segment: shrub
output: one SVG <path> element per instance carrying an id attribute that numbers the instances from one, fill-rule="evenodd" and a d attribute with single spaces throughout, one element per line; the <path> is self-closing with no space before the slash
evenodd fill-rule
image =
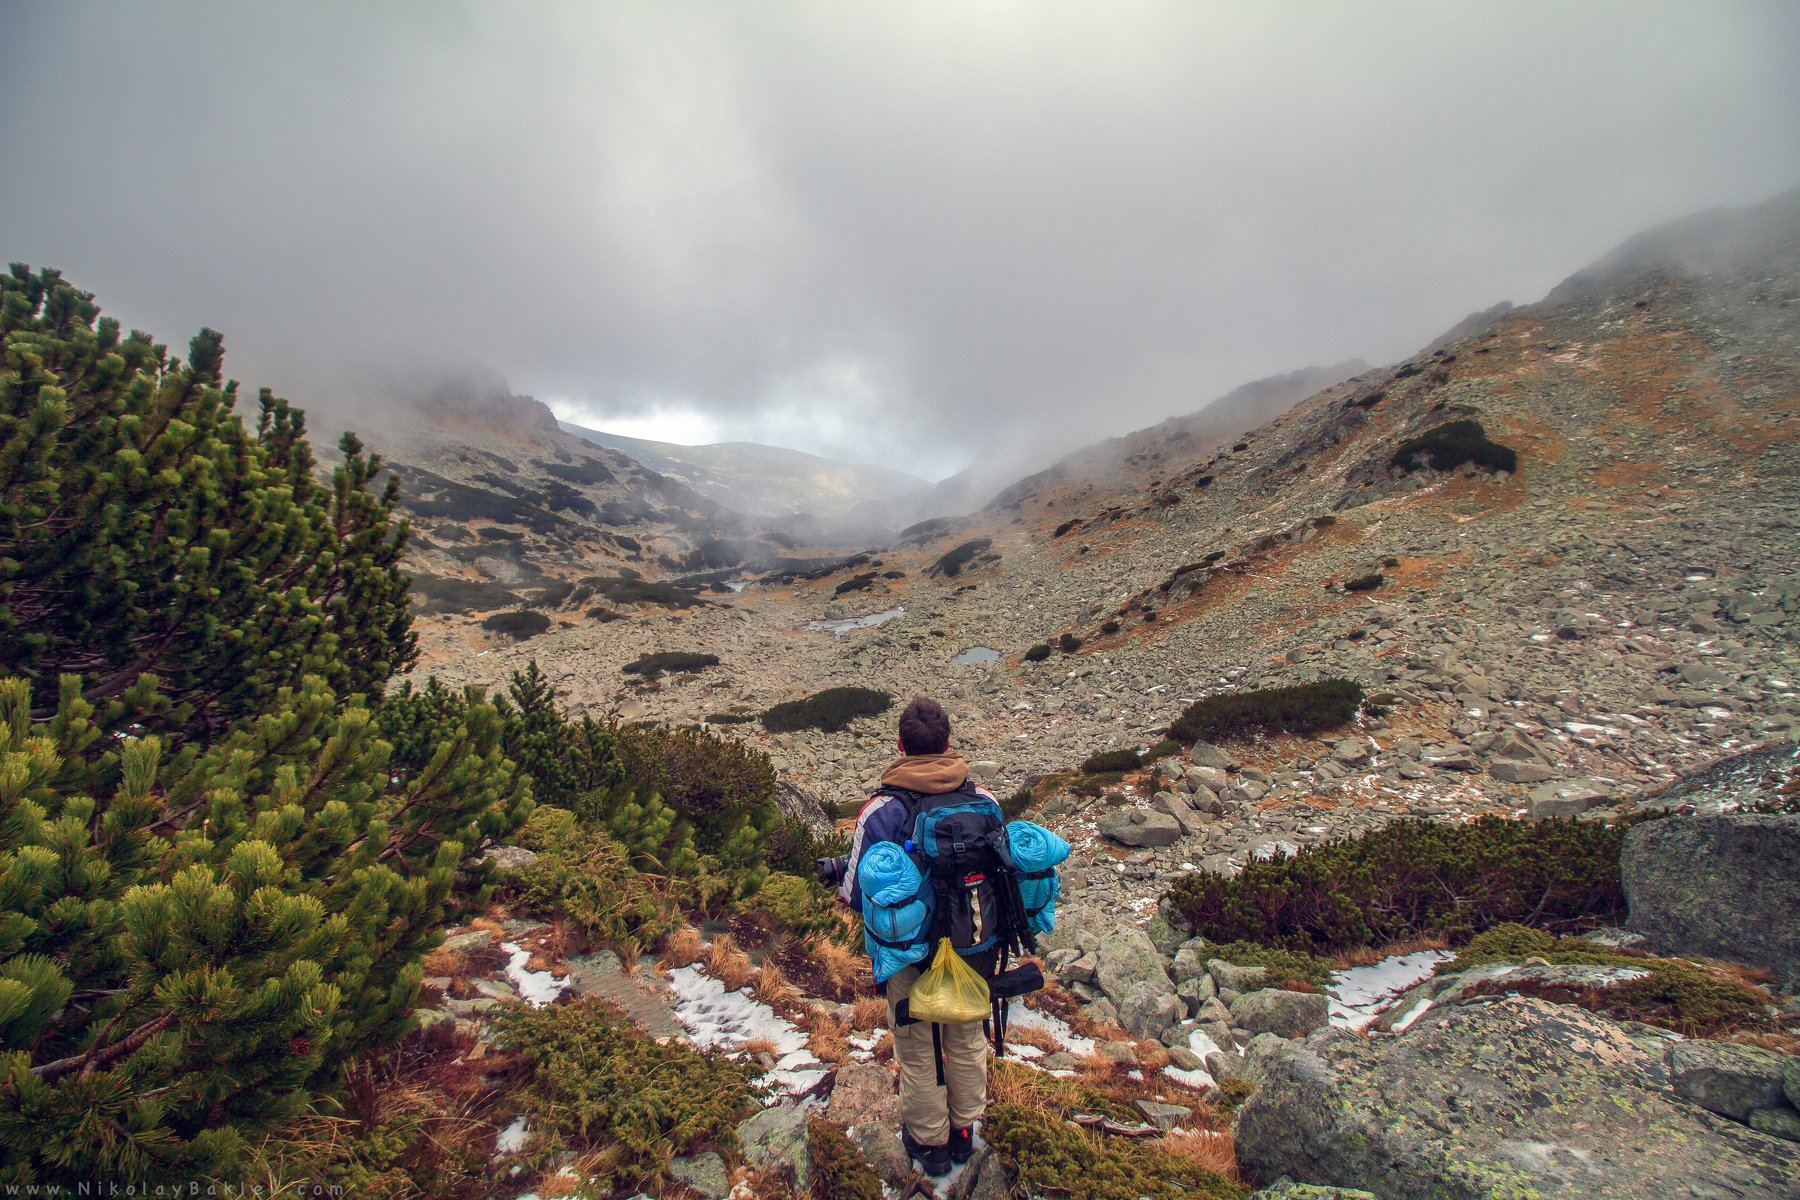
<path id="1" fill-rule="evenodd" d="M 1070 519 L 1057 526 L 1053 534 L 1053 538 L 1061 538 L 1079 526 L 1082 522 L 1078 519 Z"/>
<path id="2" fill-rule="evenodd" d="M 542 634 L 551 627 L 551 619 L 544 613 L 526 610 L 494 613 L 482 622 L 482 627 L 488 631 L 512 636 L 522 640 Z"/>
<path id="3" fill-rule="evenodd" d="M 1169 914 L 1212 942 L 1246 941 L 1319 954 L 1428 936 L 1459 942 L 1502 923 L 1528 921 L 1553 928 L 1621 920 L 1625 910 L 1618 860 L 1624 829 L 1564 821 L 1520 822 L 1487 816 L 1465 825 L 1443 825 L 1417 820 L 1400 821 L 1357 838 L 1304 847 L 1293 857 L 1248 863 L 1233 879 L 1198 872 L 1179 877 L 1164 897 Z"/>
<path id="4" fill-rule="evenodd" d="M 1128 749 L 1099 751 L 1083 761 L 1080 768 L 1083 773 L 1090 775 L 1115 772 L 1127 772 L 1136 770 L 1142 765 L 1137 751 Z"/>
<path id="5" fill-rule="evenodd" d="M 1163 739 L 1149 748 L 1143 755 L 1143 760 L 1147 763 L 1182 753 L 1183 748 L 1182 744 L 1174 739 Z"/>
<path id="6" fill-rule="evenodd" d="M 1056 1114 L 1014 1103 L 994 1104 L 982 1129 L 987 1140 L 996 1149 L 1020 1195 L 1077 1195 L 1093 1200 L 1237 1200 L 1248 1190 L 1180 1155 L 1127 1138 L 1102 1136 L 1072 1125 Z"/>
<path id="7" fill-rule="evenodd" d="M 580 581 L 614 604 L 644 604 L 676 609 L 686 609 L 708 603 L 690 592 L 666 583 L 645 581 L 634 576 L 587 576 Z"/>
<path id="8" fill-rule="evenodd" d="M 757 713 L 749 712 L 726 711 L 709 715 L 704 719 L 706 724 L 717 725 L 731 725 L 751 723 L 758 719 Z"/>
<path id="9" fill-rule="evenodd" d="M 588 619 L 604 623 L 625 619 L 624 614 L 601 606 L 597 606 L 588 609 L 585 614 Z"/>
<path id="10" fill-rule="evenodd" d="M 836 1124 L 815 1115 L 808 1120 L 808 1153 L 812 1171 L 812 1192 L 815 1200 L 883 1200 L 885 1193 L 879 1176 L 861 1151 Z"/>
<path id="11" fill-rule="evenodd" d="M 1441 425 L 1402 443 L 1391 456 L 1390 465 L 1405 471 L 1417 470 L 1421 459 L 1436 471 L 1448 471 L 1466 463 L 1497 471 L 1516 472 L 1518 454 L 1512 449 L 1490 440 L 1481 424 L 1474 419 L 1463 419 Z"/>
<path id="12" fill-rule="evenodd" d="M 696 1051 L 677 1039 L 660 1041 L 638 1033 L 622 1013 L 593 997 L 545 1007 L 509 1006 L 496 1023 L 497 1041 L 524 1056 L 532 1072 L 514 1098 L 533 1131 L 523 1159 L 540 1168 L 564 1152 L 580 1155 L 601 1191 L 622 1194 L 658 1186 L 671 1158 L 715 1148 L 733 1154 L 738 1148 L 736 1125 L 756 1110 L 748 1066 L 719 1054 Z"/>
<path id="13" fill-rule="evenodd" d="M 1199 740 L 1216 741 L 1258 733 L 1308 733 L 1345 724 L 1354 718 L 1363 698 L 1361 686 L 1345 679 L 1326 679 L 1307 684 L 1223 694 L 1203 699 L 1189 706 L 1171 726 L 1169 736 L 1186 744 Z"/>
<path id="14" fill-rule="evenodd" d="M 646 654 L 620 668 L 623 673 L 641 675 L 650 680 L 658 679 L 665 672 L 694 672 L 718 665 L 720 660 L 716 655 L 691 652 L 670 651 Z"/>
<path id="15" fill-rule="evenodd" d="M 889 693 L 861 687 L 837 687 L 822 691 L 806 698 L 775 705 L 763 714 L 763 726 L 772 733 L 789 732 L 815 727 L 826 732 L 842 732 L 855 718 L 878 715 L 892 705 L 892 697 Z"/>
<path id="16" fill-rule="evenodd" d="M 1332 969 L 1328 961 L 1309 954 L 1262 945 L 1258 943 L 1240 941 L 1206 947 L 1207 958 L 1217 958 L 1242 966 L 1260 966 L 1269 970 L 1268 986 L 1283 988 L 1307 985 L 1323 988 L 1331 983 Z"/>
<path id="17" fill-rule="evenodd" d="M 1000 800 L 1003 815 L 1008 821 L 1021 817 L 1035 802 L 1035 796 L 1031 786 L 1026 784 L 1017 789 L 1010 795 Z"/>
<path id="18" fill-rule="evenodd" d="M 1040 662 L 1050 658 L 1053 648 L 1047 643 L 1038 643 L 1029 648 L 1024 655 L 1024 662 Z"/>
<path id="19" fill-rule="evenodd" d="M 871 589 L 877 576 L 875 572 L 869 572 L 854 576 L 838 584 L 834 590 L 834 595 L 839 596 L 853 592 Z"/>
<path id="20" fill-rule="evenodd" d="M 1384 576 L 1377 571 L 1351 579 L 1343 584 L 1345 592 L 1362 592 L 1374 590 L 1382 586 L 1385 581 Z"/>
<path id="21" fill-rule="evenodd" d="M 1103 623 L 1100 629 L 1100 633 L 1104 636 L 1109 636 L 1114 635 L 1120 632 L 1122 627 L 1119 621 L 1114 618 Z"/>
<path id="22" fill-rule="evenodd" d="M 1396 569 L 1401 565 L 1399 558 L 1392 556 L 1388 556 L 1383 559 L 1382 566 L 1387 569 Z"/>
<path id="23" fill-rule="evenodd" d="M 1072 654 L 1080 650 L 1084 643 L 1081 638 L 1071 633 L 1063 633 L 1058 640 L 1057 645 L 1062 652 Z"/>
<path id="24" fill-rule="evenodd" d="M 649 726 L 619 730 L 620 751 L 629 777 L 638 786 L 655 790 L 694 827 L 701 852 L 718 855 L 726 862 L 753 861 L 770 850 L 755 841 L 780 824 L 774 770 L 767 755 L 732 738 L 697 729 L 677 729 Z M 769 866 L 780 867 L 782 862 L 770 855 Z"/>
<path id="25" fill-rule="evenodd" d="M 930 569 L 930 575 L 956 577 L 963 568 L 990 549 L 993 540 L 987 538 L 979 538 L 962 543 L 939 558 Z"/>
<path id="26" fill-rule="evenodd" d="M 614 948 L 627 960 L 682 923 L 673 890 L 633 868 L 626 849 L 604 830 L 580 825 L 567 809 L 539 808 L 517 838 L 519 844 L 537 852 L 537 858 L 512 872 L 511 885 L 524 906 L 534 912 L 560 914 L 579 926 L 591 941 Z"/>
<path id="27" fill-rule="evenodd" d="M 819 933 L 835 941 L 847 941 L 851 927 L 838 915 L 842 908 L 817 880 L 777 871 L 769 875 L 755 895 L 739 905 L 741 911 L 765 914 L 772 929 L 799 938 Z"/>

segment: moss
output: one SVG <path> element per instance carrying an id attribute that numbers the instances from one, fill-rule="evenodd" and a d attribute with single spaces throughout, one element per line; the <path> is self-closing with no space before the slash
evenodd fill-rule
<path id="1" fill-rule="evenodd" d="M 1222 1116 L 1231 1117 L 1249 1097 L 1254 1089 L 1252 1082 L 1240 1076 L 1232 1075 L 1225 1075 L 1216 1080 L 1216 1089 L 1210 1098 L 1215 1110 Z"/>
<path id="2" fill-rule="evenodd" d="M 1136 751 L 1125 749 L 1101 751 L 1089 756 L 1081 765 L 1082 773 L 1090 775 L 1128 772 L 1138 769 L 1142 764 Z"/>
<path id="3" fill-rule="evenodd" d="M 1391 456 L 1390 465 L 1405 471 L 1416 470 L 1423 463 L 1438 471 L 1448 471 L 1466 463 L 1497 471 L 1513 472 L 1517 470 L 1517 455 L 1514 450 L 1489 439 L 1480 423 L 1472 418 L 1445 423 L 1402 443 Z"/>
<path id="4" fill-rule="evenodd" d="M 763 726 L 771 732 L 787 732 L 810 728 L 816 728 L 826 732 L 843 731 L 855 718 L 878 715 L 892 706 L 892 696 L 888 693 L 860 687 L 839 687 L 825 690 L 803 699 L 776 705 L 763 714 Z"/>
<path id="5" fill-rule="evenodd" d="M 720 661 L 716 655 L 688 652 L 671 651 L 644 655 L 621 667 L 622 673 L 641 675 L 650 680 L 658 679 L 665 672 L 694 672 L 717 665 Z"/>
<path id="6" fill-rule="evenodd" d="M 1068 1124 L 1056 1115 L 1014 1103 L 994 1104 L 983 1127 L 986 1138 L 1000 1155 L 1019 1195 L 1078 1195 L 1090 1200 L 1238 1200 L 1248 1190 L 1193 1162 L 1152 1145 L 1126 1138 L 1102 1137 Z"/>
<path id="7" fill-rule="evenodd" d="M 814 1200 L 883 1200 L 884 1190 L 876 1171 L 859 1149 L 836 1124 L 815 1115 L 809 1118 L 807 1147 L 811 1166 L 811 1189 Z"/>
<path id="8" fill-rule="evenodd" d="M 1308 733 L 1345 724 L 1354 719 L 1362 699 L 1362 688 L 1355 682 L 1343 679 L 1326 679 L 1302 685 L 1251 690 L 1208 697 L 1189 706 L 1169 729 L 1169 736 L 1186 744 L 1199 740 L 1217 741 L 1257 733 L 1291 732 Z"/>
<path id="9" fill-rule="evenodd" d="M 1494 962 L 1520 962 L 1537 957 L 1553 964 L 1617 966 L 1648 972 L 1644 978 L 1598 987 L 1569 987 L 1508 983 L 1505 990 L 1521 990 L 1626 1020 L 1633 1020 L 1679 1031 L 1687 1036 L 1709 1037 L 1732 1032 L 1774 1029 L 1768 1013 L 1769 994 L 1735 976 L 1689 962 L 1563 937 L 1509 922 L 1475 936 L 1446 970 L 1455 971 Z"/>
<path id="10" fill-rule="evenodd" d="M 592 998 L 545 1007 L 513 1006 L 496 1023 L 496 1041 L 523 1056 L 531 1073 L 514 1098 L 533 1132 L 522 1157 L 526 1165 L 542 1169 L 564 1151 L 577 1154 L 601 1190 L 630 1191 L 655 1187 L 662 1180 L 672 1157 L 714 1149 L 733 1155 L 738 1149 L 736 1125 L 755 1110 L 750 1067 L 717 1054 L 698 1052 L 676 1038 L 661 1042 L 640 1034 L 620 1011 Z"/>

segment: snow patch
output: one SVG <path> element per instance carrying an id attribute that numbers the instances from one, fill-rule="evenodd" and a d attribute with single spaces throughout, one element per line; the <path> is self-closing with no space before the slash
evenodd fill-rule
<path id="1" fill-rule="evenodd" d="M 1334 971 L 1328 989 L 1329 1022 L 1332 1026 L 1361 1030 L 1397 1003 L 1405 992 L 1431 975 L 1437 965 L 1454 957 L 1450 952 L 1433 950 L 1389 957 L 1375 964 Z"/>
<path id="2" fill-rule="evenodd" d="M 723 982 L 691 966 L 671 970 L 667 976 L 676 996 L 672 1013 L 685 1030 L 688 1040 L 702 1049 L 713 1048 L 734 1051 L 754 1040 L 767 1040 L 777 1058 L 776 1065 L 759 1081 L 765 1086 L 794 1095 L 807 1090 L 823 1078 L 827 1068 L 808 1051 L 806 1034 L 744 990 L 726 991 Z"/>
<path id="3" fill-rule="evenodd" d="M 528 1128 L 525 1116 L 519 1116 L 497 1134 L 496 1148 L 499 1153 L 516 1153 L 523 1149 L 528 1133 Z"/>
<path id="4" fill-rule="evenodd" d="M 1067 1022 L 1054 1015 L 1029 1008 L 1017 1001 L 1012 1001 L 1008 1007 L 1007 1023 L 1012 1026 L 1045 1030 L 1068 1052 L 1079 1057 L 1094 1053 L 1096 1048 L 1095 1040 L 1077 1036 Z"/>
<path id="5" fill-rule="evenodd" d="M 572 983 L 569 978 L 557 979 L 550 971 L 532 971 L 524 969 L 531 956 L 531 952 L 520 947 L 515 943 L 502 943 L 502 949 L 508 952 L 511 957 L 504 971 L 523 999 L 534 1006 L 542 1006 L 552 1002 Z"/>

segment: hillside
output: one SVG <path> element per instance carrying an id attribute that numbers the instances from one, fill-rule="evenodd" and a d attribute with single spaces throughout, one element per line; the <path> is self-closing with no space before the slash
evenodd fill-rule
<path id="1" fill-rule="evenodd" d="M 732 612 L 575 628 L 439 668 L 453 679 L 491 679 L 532 657 L 557 661 L 560 685 L 582 704 L 686 721 L 736 707 L 748 713 L 825 686 L 852 684 L 945 698 L 970 749 L 1008 789 L 1110 747 L 1149 746 L 1192 699 L 1225 689 L 1343 675 L 1396 699 L 1371 759 L 1303 738 L 1244 746 L 1257 810 L 1252 819 L 1166 854 L 1239 860 L 1258 838 L 1304 842 L 1397 812 L 1527 812 L 1534 790 L 1579 782 L 1589 799 L 1649 789 L 1738 744 L 1795 726 L 1794 591 L 1782 566 L 1795 549 L 1800 196 L 1651 233 L 1552 292 L 1420 357 L 1335 384 L 1234 443 L 1204 450 L 1166 438 L 1123 484 L 1046 476 L 962 522 L 932 523 L 890 550 L 746 588 Z M 839 735 L 751 733 L 796 781 L 839 802 L 856 796 L 883 759 L 890 732 L 873 720 Z M 1516 471 L 1403 469 L 1392 460 L 1407 439 L 1464 419 L 1517 455 Z M 632 687 L 617 668 L 644 650 L 715 652 L 723 664 L 694 681 Z M 806 622 L 899 609 L 905 614 L 840 637 Z M 1023 651 L 1067 633 L 1080 649 L 1031 664 Z M 998 661 L 952 665 L 971 646 L 997 650 Z M 933 568 L 959 545 L 965 565 Z"/>
<path id="2" fill-rule="evenodd" d="M 587 442 L 619 452 L 661 476 L 687 486 L 725 508 L 751 517 L 840 516 L 859 504 L 914 492 L 927 487 L 926 481 L 892 468 L 844 463 L 792 449 L 747 442 L 733 442 L 688 446 L 623 436 L 590 429 L 564 421 L 561 428 Z"/>

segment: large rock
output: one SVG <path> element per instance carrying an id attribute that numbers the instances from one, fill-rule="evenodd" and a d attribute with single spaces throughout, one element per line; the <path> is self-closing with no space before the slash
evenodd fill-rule
<path id="1" fill-rule="evenodd" d="M 1552 779 L 1555 774 L 1554 768 L 1540 762 L 1509 759 L 1496 759 L 1489 763 L 1489 774 L 1496 779 L 1506 782 L 1522 784 L 1543 782 Z"/>
<path id="2" fill-rule="evenodd" d="M 847 1127 L 868 1121 L 891 1124 L 900 1120 L 901 1106 L 894 1074 L 882 1065 L 851 1062 L 838 1069 L 826 1111 L 827 1119 Z"/>
<path id="3" fill-rule="evenodd" d="M 1791 1200 L 1800 1171 L 1800 1147 L 1761 1135 L 1678 1099 L 1667 1085 L 1661 1052 L 1635 1041 L 1621 1025 L 1597 1014 L 1532 998 L 1512 997 L 1433 1010 L 1398 1038 L 1369 1038 L 1330 1028 L 1297 1043 L 1259 1039 L 1249 1069 L 1257 1086 L 1236 1119 L 1234 1131 L 1240 1165 L 1253 1177 L 1292 1177 L 1326 1185 L 1367 1189 L 1385 1200 L 1490 1200 L 1496 1196 L 1605 1200 Z"/>
<path id="4" fill-rule="evenodd" d="M 1529 813 L 1535 819 L 1577 816 L 1598 805 L 1604 804 L 1610 795 L 1605 785 L 1591 780 L 1567 780 L 1559 782 L 1546 783 L 1532 790 L 1529 796 Z"/>
<path id="5" fill-rule="evenodd" d="M 1296 1037 L 1305 1035 L 1325 1026 L 1328 1018 L 1328 999 L 1325 994 L 1296 992 L 1269 988 L 1247 993 L 1231 1003 L 1230 1012 L 1234 1025 L 1253 1034 L 1272 1033 L 1282 1037 Z"/>
<path id="6" fill-rule="evenodd" d="M 1160 1037 L 1166 1015 L 1172 1010 L 1178 1022 L 1184 1007 L 1176 996 L 1157 948 L 1144 930 L 1128 926 L 1102 941 L 1095 954 L 1095 983 L 1117 1009 L 1119 1023 L 1141 1036 Z"/>
<path id="7" fill-rule="evenodd" d="M 737 1131 L 744 1156 L 754 1164 L 768 1166 L 792 1166 L 797 1182 L 804 1190 L 809 1184 L 809 1155 L 807 1149 L 807 1112 L 796 1104 L 784 1102 L 767 1108 L 739 1125 Z"/>
<path id="8" fill-rule="evenodd" d="M 1782 1075 L 1786 1057 L 1779 1052 L 1742 1044 L 1696 1040 L 1680 1042 L 1670 1048 L 1668 1063 L 1674 1093 L 1722 1116 L 1747 1123 L 1753 1111 L 1783 1105 Z"/>
<path id="9" fill-rule="evenodd" d="M 1629 927 L 1645 935 L 1659 950 L 1719 957 L 1761 966 L 1786 979 L 1800 978 L 1800 814 L 1731 814 L 1707 817 L 1670 817 L 1641 823 L 1627 833 L 1621 857 L 1623 885 L 1630 911 Z"/>
<path id="10" fill-rule="evenodd" d="M 724 1200 L 731 1192 L 730 1177 L 724 1160 L 717 1152 L 707 1151 L 694 1156 L 674 1158 L 670 1163 L 669 1175 L 691 1188 L 706 1200 Z"/>
<path id="11" fill-rule="evenodd" d="M 1117 810 L 1106 815 L 1098 823 L 1098 830 L 1105 837 L 1120 844 L 1133 847 L 1160 847 L 1172 845 L 1183 835 L 1178 820 L 1164 813 L 1142 807 Z"/>

